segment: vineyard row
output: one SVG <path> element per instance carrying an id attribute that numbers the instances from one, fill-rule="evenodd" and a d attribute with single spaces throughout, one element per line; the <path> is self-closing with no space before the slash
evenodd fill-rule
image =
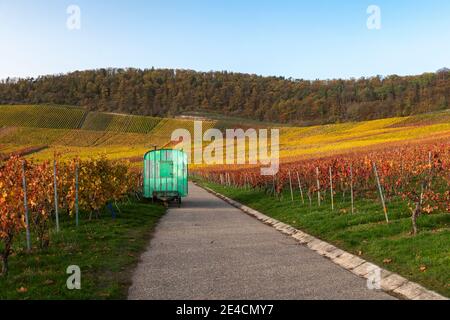
<path id="1" fill-rule="evenodd" d="M 76 159 L 66 163 L 59 163 L 55 159 L 54 163 L 46 162 L 37 164 L 17 157 L 12 157 L 0 166 L 0 256 L 2 264 L 1 274 L 6 274 L 8 270 L 8 259 L 12 252 L 14 242 L 20 233 L 25 231 L 27 251 L 31 250 L 33 240 L 37 242 L 40 249 L 44 249 L 50 245 L 50 229 L 53 221 L 55 221 L 57 233 L 60 228 L 60 214 L 75 218 L 75 224 L 78 225 L 79 217 L 79 212 L 90 212 L 89 218 L 98 217 L 102 209 L 108 205 L 112 213 L 116 212 L 111 206 L 115 204 L 118 210 L 117 202 L 122 200 L 131 194 L 137 194 L 140 188 L 140 174 L 131 170 L 129 164 L 121 162 L 114 162 L 103 157 L 84 161 Z"/>
<path id="2" fill-rule="evenodd" d="M 309 200 L 310 206 L 315 196 L 319 207 L 326 195 L 330 195 L 331 209 L 334 210 L 334 198 L 337 192 L 341 192 L 344 198 L 347 193 L 351 201 L 351 213 L 355 212 L 354 204 L 356 198 L 366 198 L 377 194 L 387 222 L 389 222 L 389 216 L 387 204 L 393 197 L 399 197 L 408 203 L 411 212 L 413 228 L 413 234 L 417 233 L 417 218 L 422 214 L 430 214 L 435 211 L 450 212 L 450 145 L 446 143 L 415 146 L 406 146 L 393 150 L 389 150 L 311 160 L 303 160 L 282 165 L 280 171 L 274 176 L 261 176 L 258 168 L 248 169 L 241 169 L 227 166 L 201 169 L 191 173 L 209 181 L 223 185 L 261 190 L 280 198 L 285 190 L 289 193 L 293 202 L 295 197 L 300 196 L 302 203 Z"/>

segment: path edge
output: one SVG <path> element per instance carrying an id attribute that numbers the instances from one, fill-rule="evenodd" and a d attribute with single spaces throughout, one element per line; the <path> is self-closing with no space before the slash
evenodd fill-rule
<path id="1" fill-rule="evenodd" d="M 379 269 L 381 276 L 381 290 L 396 297 L 406 300 L 449 300 L 449 299 L 414 282 L 410 281 L 403 277 L 395 273 L 386 270 L 374 264 L 341 249 L 329 243 L 319 239 L 293 227 L 268 216 L 221 194 L 212 189 L 195 183 L 195 184 L 254 218 L 274 228 L 280 232 L 295 239 L 299 243 L 306 246 L 320 255 L 331 260 L 334 263 L 356 275 L 361 278 L 368 280 L 371 275 L 373 270 Z"/>

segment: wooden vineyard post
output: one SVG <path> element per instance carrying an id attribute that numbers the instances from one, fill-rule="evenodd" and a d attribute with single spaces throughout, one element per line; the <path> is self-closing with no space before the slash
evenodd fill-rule
<path id="1" fill-rule="evenodd" d="M 386 222 L 389 223 L 388 215 L 387 210 L 383 193 L 379 177 L 376 165 L 373 161 L 373 167 L 375 175 L 377 182 L 379 192 L 381 200 L 383 207 L 384 215 L 385 213 Z"/>
<path id="2" fill-rule="evenodd" d="M 76 223 L 77 228 L 79 225 L 79 170 L 78 163 L 76 163 L 75 174 L 75 205 Z"/>
<path id="3" fill-rule="evenodd" d="M 275 178 L 275 174 L 272 175 L 273 179 L 273 192 L 274 196 L 278 199 L 278 197 L 276 193 L 276 190 L 275 181 L 276 183 Z"/>
<path id="4" fill-rule="evenodd" d="M 404 168 L 403 161 L 403 156 L 401 159 L 401 167 L 400 172 L 401 170 L 400 174 L 401 180 L 403 184 L 403 173 L 404 169 L 403 166 Z"/>
<path id="5" fill-rule="evenodd" d="M 291 201 L 294 202 L 294 196 L 293 192 L 292 181 L 291 173 L 289 170 L 289 179 L 290 189 L 291 197 Z"/>
<path id="6" fill-rule="evenodd" d="M 302 202 L 302 204 L 305 204 L 304 198 L 303 191 L 301 183 L 300 177 L 298 172 L 296 172 L 298 183 L 299 188 Z"/>
<path id="7" fill-rule="evenodd" d="M 432 163 L 432 153 L 433 152 L 429 151 L 429 161 L 430 171 L 431 173 Z"/>
<path id="8" fill-rule="evenodd" d="M 311 212 L 312 209 L 312 195 L 309 189 L 307 193 L 309 200 L 309 206 Z"/>
<path id="9" fill-rule="evenodd" d="M 330 185 L 331 199 L 331 203 L 332 211 L 334 211 L 334 201 L 333 186 L 332 173 L 332 169 L 333 168 L 329 167 L 329 171 Z"/>
<path id="10" fill-rule="evenodd" d="M 31 239 L 30 235 L 29 214 L 28 206 L 27 191 L 27 185 L 25 171 L 25 163 L 26 162 L 22 161 L 22 179 L 24 195 L 24 206 L 25 214 L 26 234 L 26 239 L 27 251 L 31 251 Z"/>
<path id="11" fill-rule="evenodd" d="M 429 173 L 430 177 L 429 178 L 431 182 L 432 171 L 433 167 L 432 162 L 432 153 L 430 150 L 429 155 Z"/>
<path id="12" fill-rule="evenodd" d="M 353 172 L 352 165 L 350 165 L 350 182 L 351 198 L 351 211 L 353 215 L 354 213 L 354 198 L 353 181 Z"/>
<path id="13" fill-rule="evenodd" d="M 318 206 L 321 206 L 321 199 L 320 188 L 319 173 L 319 169 L 320 168 L 316 167 L 316 176 L 317 182 L 318 202 Z"/>
<path id="14" fill-rule="evenodd" d="M 60 231 L 59 220 L 58 198 L 57 181 L 57 175 L 56 160 L 54 160 L 54 196 L 55 208 L 56 226 L 56 231 L 58 232 Z"/>

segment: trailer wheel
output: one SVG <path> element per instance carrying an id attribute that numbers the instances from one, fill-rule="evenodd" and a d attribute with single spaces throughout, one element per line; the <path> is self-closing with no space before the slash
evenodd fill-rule
<path id="1" fill-rule="evenodd" d="M 178 197 L 177 201 L 178 205 L 178 208 L 181 208 L 181 201 L 182 203 L 181 197 Z"/>

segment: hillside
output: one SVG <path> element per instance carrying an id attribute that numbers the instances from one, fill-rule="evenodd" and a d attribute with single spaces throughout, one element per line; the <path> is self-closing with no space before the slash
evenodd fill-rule
<path id="1" fill-rule="evenodd" d="M 85 109 L 76 107 L 43 105 L 36 106 L 28 105 L 14 106 L 0 106 L 0 158 L 16 152 L 41 160 L 53 158 L 54 151 L 68 158 L 78 156 L 85 158 L 98 154 L 106 153 L 110 159 L 130 159 L 139 163 L 143 154 L 154 146 L 161 147 L 168 145 L 172 133 L 175 129 L 185 128 L 193 132 L 193 120 L 126 115 L 96 112 L 91 112 Z M 426 140 L 446 139 L 450 137 L 450 111 L 442 111 L 421 115 L 350 123 L 305 127 L 280 126 L 280 146 L 282 161 L 286 162 L 292 159 L 307 158 L 314 158 L 382 147 L 409 142 L 419 143 Z M 221 119 L 203 121 L 203 130 L 214 127 L 223 130 L 227 128 L 246 127 L 240 119 L 221 117 Z M 247 127 L 276 127 L 276 125 L 253 122 L 248 122 Z"/>
<path id="2" fill-rule="evenodd" d="M 288 123 L 294 125 L 313 125 L 367 120 L 420 114 L 449 108 L 450 94 L 450 73 L 445 68 L 435 73 L 401 77 L 394 75 L 383 78 L 379 77 L 342 80 L 318 80 L 314 81 L 287 79 L 280 77 L 265 77 L 246 74 L 222 72 L 197 72 L 189 70 L 155 69 L 144 70 L 134 69 L 101 69 L 50 76 L 45 76 L 34 79 L 7 79 L 0 82 L 0 104 L 49 104 L 87 106 L 90 111 L 105 112 L 114 112 L 162 117 L 185 115 L 193 112 L 216 114 L 269 122 Z"/>
<path id="3" fill-rule="evenodd" d="M 79 156 L 83 158 L 98 154 L 108 153 L 108 157 L 116 159 L 141 157 L 148 150 L 156 146 L 162 148 L 170 142 L 171 133 L 178 128 L 185 128 L 193 132 L 193 120 L 170 119 L 109 113 L 91 112 L 83 108 L 64 106 L 36 105 L 0 106 L 0 159 L 12 153 L 18 153 L 28 155 L 39 160 L 51 159 L 55 151 L 61 154 L 63 158 L 67 158 Z M 204 123 L 205 130 L 217 123 L 216 121 L 208 121 Z"/>

